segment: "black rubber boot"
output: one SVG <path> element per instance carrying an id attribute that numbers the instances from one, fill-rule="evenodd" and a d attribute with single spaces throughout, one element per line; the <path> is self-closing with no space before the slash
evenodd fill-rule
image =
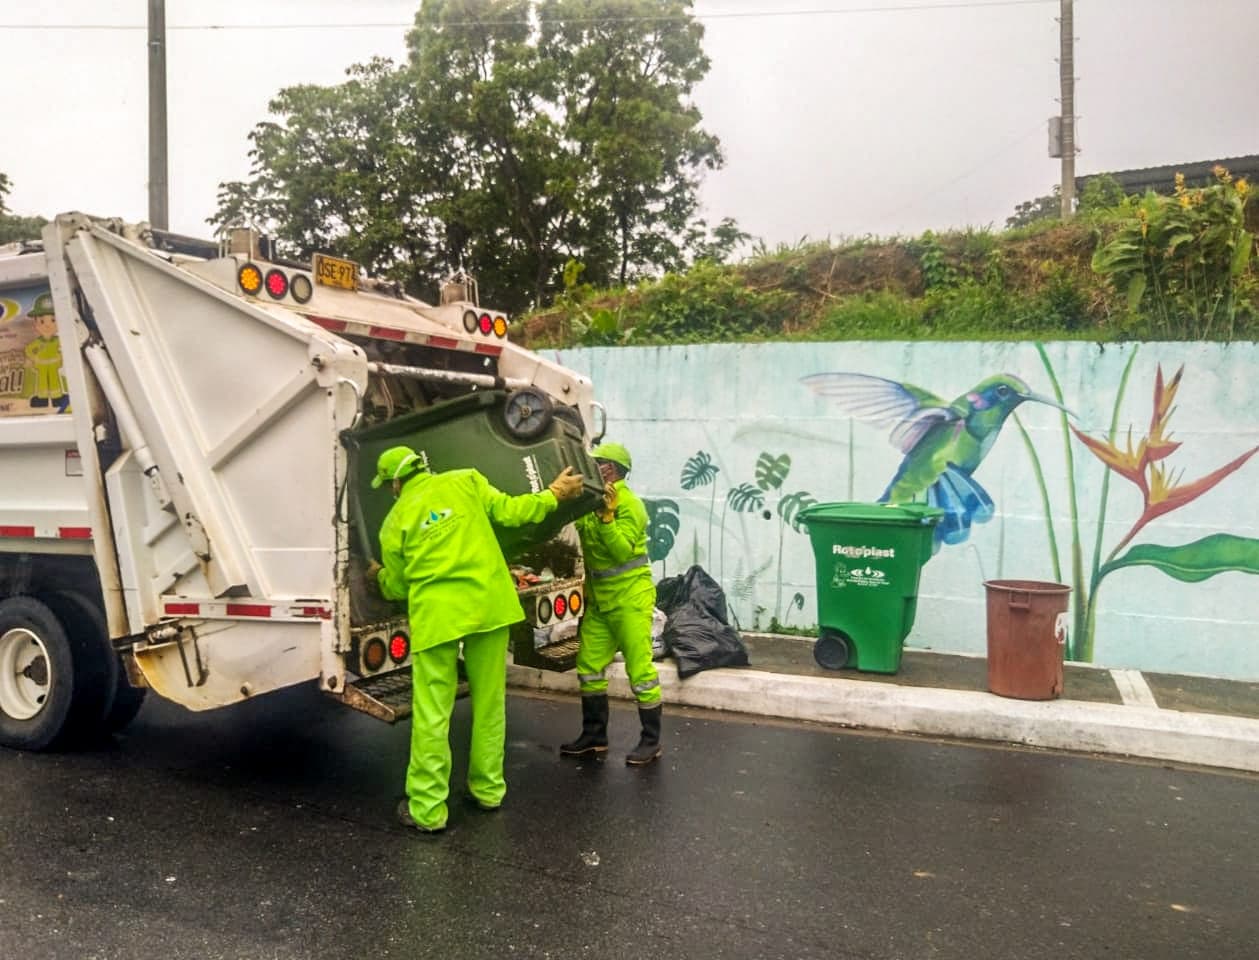
<path id="1" fill-rule="evenodd" d="M 638 766 L 649 764 L 661 756 L 662 750 L 659 743 L 661 727 L 662 705 L 657 705 L 649 708 L 639 707 L 639 713 L 642 729 L 639 743 L 626 757 L 626 764 Z"/>
<path id="2" fill-rule="evenodd" d="M 606 752 L 608 748 L 607 728 L 609 715 L 609 703 L 607 694 L 582 695 L 582 734 L 574 741 L 562 744 L 559 750 L 563 756 L 580 756 L 597 754 Z"/>

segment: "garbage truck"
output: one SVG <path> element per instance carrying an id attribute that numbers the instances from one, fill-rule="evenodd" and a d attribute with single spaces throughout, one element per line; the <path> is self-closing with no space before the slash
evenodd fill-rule
<path id="1" fill-rule="evenodd" d="M 583 493 L 537 525 L 496 531 L 518 584 L 526 621 L 511 632 L 515 660 L 560 671 L 572 667 L 584 598 L 581 553 L 570 521 L 598 505 L 603 489 L 589 451 L 606 422 L 589 379 L 510 341 L 507 315 L 480 305 L 474 279 L 460 272 L 444 285 L 435 305 L 408 296 L 396 282 L 369 279 L 353 261 L 321 253 L 300 262 L 281 256 L 267 237 L 243 228 L 211 242 L 114 219 L 69 212 L 46 225 L 41 242 L 0 247 L 0 746 L 32 750 L 72 745 L 128 724 L 148 690 L 195 711 L 223 707 L 297 684 L 314 683 L 330 697 L 389 722 L 410 710 L 410 638 L 405 606 L 386 602 L 372 590 L 363 573 L 379 551 L 377 533 L 393 499 L 370 485 L 378 452 L 397 443 L 412 445 L 434 471 L 474 466 L 509 495 L 541 490 L 567 465 L 585 476 Z"/>

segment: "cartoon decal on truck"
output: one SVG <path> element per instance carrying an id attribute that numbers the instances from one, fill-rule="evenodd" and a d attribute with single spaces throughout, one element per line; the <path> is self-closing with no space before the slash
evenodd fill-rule
<path id="1" fill-rule="evenodd" d="M 6 296 L 0 300 L 0 417 L 67 412 L 69 403 L 62 367 L 62 358 L 51 294 L 45 285 L 6 291 Z"/>

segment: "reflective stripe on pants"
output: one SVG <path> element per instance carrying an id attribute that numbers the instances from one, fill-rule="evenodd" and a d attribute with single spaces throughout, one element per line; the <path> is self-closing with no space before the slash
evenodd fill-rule
<path id="1" fill-rule="evenodd" d="M 651 627 L 655 596 L 653 588 L 627 599 L 610 611 L 605 611 L 588 602 L 581 624 L 581 640 L 576 663 L 583 695 L 606 693 L 609 685 L 604 672 L 619 649 L 623 654 L 631 687 L 639 704 L 643 706 L 652 706 L 661 703 L 661 692 L 657 670 L 652 660 Z"/>

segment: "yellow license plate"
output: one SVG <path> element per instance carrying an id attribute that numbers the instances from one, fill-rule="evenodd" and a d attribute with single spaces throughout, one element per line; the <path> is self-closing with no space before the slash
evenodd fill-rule
<path id="1" fill-rule="evenodd" d="M 317 284 L 348 290 L 356 290 L 359 268 L 355 262 L 316 253 L 313 260 L 313 271 Z"/>

